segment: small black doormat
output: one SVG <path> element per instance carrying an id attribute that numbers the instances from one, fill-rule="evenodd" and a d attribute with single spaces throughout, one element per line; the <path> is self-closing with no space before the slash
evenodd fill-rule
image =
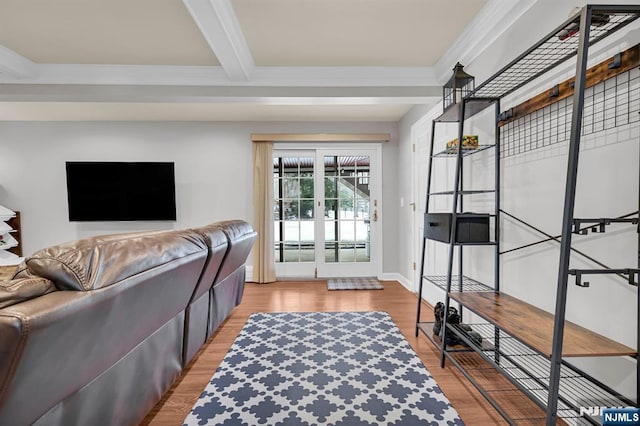
<path id="1" fill-rule="evenodd" d="M 260 313 L 252 314 L 184 422 L 185 426 L 208 425 L 329 426 L 376 426 L 463 425 L 462 420 L 388 314 L 384 312 L 320 312 L 316 313 Z"/>
<path id="2" fill-rule="evenodd" d="M 382 284 L 374 277 L 361 277 L 357 278 L 332 278 L 327 280 L 328 290 L 383 290 L 384 288 Z"/>

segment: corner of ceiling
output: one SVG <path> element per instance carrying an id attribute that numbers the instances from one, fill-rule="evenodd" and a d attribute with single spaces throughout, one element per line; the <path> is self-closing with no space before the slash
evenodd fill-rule
<path id="1" fill-rule="evenodd" d="M 434 68 L 436 78 L 442 85 L 450 77 L 452 68 L 456 62 L 460 62 L 467 66 L 477 58 L 505 31 L 510 27 L 539 0 L 522 0 L 518 1 L 508 0 L 489 0 L 485 5 L 452 45 L 442 56 Z"/>
<path id="2" fill-rule="evenodd" d="M 16 79 L 29 78 L 35 77 L 38 73 L 38 69 L 36 64 L 27 58 L 0 44 L 0 74 L 6 75 Z"/>

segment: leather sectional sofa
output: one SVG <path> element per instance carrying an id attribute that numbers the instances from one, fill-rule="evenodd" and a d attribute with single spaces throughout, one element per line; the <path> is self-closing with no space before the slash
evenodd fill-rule
<path id="1" fill-rule="evenodd" d="M 0 425 L 137 425 L 161 398 L 202 346 L 241 300 L 245 281 L 245 263 L 257 235 L 250 225 L 242 221 L 225 221 L 196 229 L 111 235 L 88 238 L 44 249 L 27 258 L 12 280 L 0 283 Z"/>

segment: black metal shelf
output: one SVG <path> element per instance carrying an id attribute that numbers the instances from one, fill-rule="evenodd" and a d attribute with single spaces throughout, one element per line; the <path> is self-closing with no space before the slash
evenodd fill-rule
<path id="1" fill-rule="evenodd" d="M 465 157 L 478 153 L 496 146 L 492 144 L 485 145 L 480 145 L 476 148 L 462 148 L 462 156 Z M 446 149 L 435 154 L 433 154 L 433 158 L 457 158 L 457 148 L 452 148 L 450 149 Z"/>
<path id="2" fill-rule="evenodd" d="M 453 245 L 457 247 L 462 246 L 495 246 L 498 244 L 494 241 L 490 241 L 486 242 L 466 242 L 462 243 L 458 242 L 454 242 L 454 244 Z M 429 241 L 434 241 L 439 242 L 443 244 L 449 245 L 450 243 L 433 239 L 429 239 Z"/>
<path id="3" fill-rule="evenodd" d="M 638 283 L 634 279 L 640 271 L 640 269 L 636 268 L 606 268 L 604 269 L 570 269 L 568 272 L 569 275 L 574 275 L 576 278 L 575 285 L 582 287 L 590 287 L 589 282 L 581 280 L 583 275 L 598 275 L 615 274 L 621 276 L 625 276 L 629 285 L 638 287 Z"/>
<path id="4" fill-rule="evenodd" d="M 456 275 L 451 277 L 451 286 L 452 290 L 457 291 L 486 292 L 491 292 L 495 291 L 492 287 L 466 276 L 462 276 L 462 287 L 459 286 L 459 276 Z M 447 275 L 435 275 L 433 276 L 423 276 L 424 279 L 445 291 L 447 290 Z"/>
<path id="5" fill-rule="evenodd" d="M 495 190 L 464 190 L 462 191 L 458 191 L 457 193 L 460 195 L 471 195 L 489 193 L 494 193 L 497 191 Z M 432 195 L 452 195 L 456 192 L 453 191 L 440 191 L 442 192 L 437 192 L 429 193 L 430 197 Z"/>
<path id="6" fill-rule="evenodd" d="M 470 324 L 474 331 L 478 332 L 483 338 L 483 347 L 477 347 L 454 325 L 447 328 L 455 334 L 478 353 L 495 368 L 503 374 L 518 388 L 533 399 L 541 408 L 546 409 L 551 366 L 549 359 L 538 353 L 507 333 L 488 323 Z M 558 409 L 559 417 L 570 424 L 582 424 L 577 419 L 582 419 L 583 423 L 590 420 L 580 415 L 580 407 L 587 405 L 600 407 L 633 406 L 634 402 L 620 395 L 612 389 L 601 383 L 569 363 L 564 362 L 560 371 L 560 398 L 558 402 Z M 589 423 L 598 424 L 596 420 L 592 419 Z M 494 344 L 497 338 L 500 344 Z"/>
<path id="7" fill-rule="evenodd" d="M 455 356 L 458 368 L 465 369 L 459 358 L 461 353 L 479 353 L 486 362 L 502 374 L 521 391 L 535 402 L 540 408 L 545 409 L 548 395 L 548 385 L 551 367 L 549 359 L 531 349 L 509 334 L 488 323 L 470 324 L 472 329 L 480 334 L 483 339 L 482 348 L 468 340 L 458 327 L 449 325 L 448 330 L 453 332 L 467 344 L 447 345 L 447 353 L 450 359 Z M 588 403 L 592 406 L 633 406 L 634 402 L 620 395 L 612 389 L 594 379 L 570 364 L 565 362 L 561 368 L 560 399 L 558 406 L 559 417 L 569 425 L 598 424 L 597 419 L 588 419 L 580 414 L 580 407 Z M 441 349 L 442 340 L 432 332 L 434 322 L 423 322 L 418 324 L 418 328 L 437 349 Z M 500 346 L 495 346 L 496 336 Z"/>
<path id="8" fill-rule="evenodd" d="M 573 233 L 585 235 L 590 231 L 596 233 L 604 233 L 606 229 L 606 226 L 616 223 L 638 225 L 639 221 L 639 218 L 573 218 Z M 589 226 L 583 227 L 582 225 L 586 224 Z"/>
<path id="9" fill-rule="evenodd" d="M 579 46 L 580 15 L 579 14 L 567 20 L 540 41 L 497 72 L 478 86 L 466 97 L 470 99 L 491 97 L 502 98 L 511 93 L 569 59 L 577 55 Z M 611 5 L 591 5 L 593 17 L 608 14 L 609 19 L 606 23 L 590 26 L 588 45 L 591 45 L 629 24 L 640 16 L 640 6 L 634 5 L 615 6 Z M 564 31 L 569 31 L 570 36 L 563 36 Z"/>
<path id="10" fill-rule="evenodd" d="M 465 107 L 465 120 L 479 113 L 491 105 L 491 104 L 497 100 L 488 98 L 486 99 L 480 99 L 477 97 Z M 433 121 L 440 123 L 456 123 L 460 121 L 461 109 L 461 103 L 455 103 L 438 117 Z"/>
<path id="11" fill-rule="evenodd" d="M 428 280 L 445 291 L 445 311 L 455 302 L 477 313 L 482 307 L 485 320 L 494 323 L 473 325 L 473 329 L 481 332 L 491 348 L 477 347 L 454 327 L 447 325 L 444 331 L 455 334 L 476 352 L 454 352 L 439 344 L 441 367 L 448 358 L 510 424 L 514 419 L 465 370 L 456 357 L 481 357 L 546 412 L 546 425 L 550 426 L 561 420 L 569 424 L 599 423 L 581 414 L 579 408 L 586 405 L 610 407 L 634 405 L 626 398 L 621 396 L 594 378 L 567 363 L 562 356 L 637 356 L 637 348 L 632 349 L 576 325 L 569 327 L 565 317 L 572 231 L 574 227 L 575 190 L 577 182 L 578 157 L 585 104 L 585 85 L 589 46 L 617 31 L 640 17 L 640 4 L 630 5 L 586 5 L 581 10 L 478 86 L 458 103 L 432 122 L 425 216 L 429 213 L 429 195 L 453 195 L 451 213 L 454 218 L 457 211 L 464 211 L 463 196 L 477 193 L 464 188 L 463 172 L 465 164 L 463 157 L 495 147 L 495 203 L 494 242 L 481 244 L 495 246 L 494 275 L 494 289 L 463 276 L 463 247 L 473 244 L 458 245 L 458 274 L 453 272 L 455 242 L 450 242 L 446 276 L 428 276 L 425 272 L 426 235 L 423 239 L 421 279 L 419 285 L 416 336 L 421 329 L 425 335 L 432 334 L 421 325 L 420 312 L 423 282 Z M 502 146 L 500 122 L 500 103 L 503 98 L 573 57 L 576 57 L 573 102 L 567 101 L 564 135 L 569 145 L 561 237 L 548 237 L 561 243 L 555 313 L 537 314 L 537 308 L 529 305 L 528 312 L 533 314 L 531 322 L 518 310 L 524 303 L 510 305 L 502 304 L 509 297 L 500 293 L 500 170 L 501 146 L 508 153 L 521 153 L 521 148 L 514 149 L 515 140 Z M 458 122 L 458 140 L 463 138 L 466 120 L 491 106 L 495 107 L 495 145 L 484 145 L 474 149 L 450 149 L 433 154 L 434 136 L 437 122 Z M 431 193 L 432 160 L 440 158 L 456 158 L 453 191 Z M 590 228 L 603 229 L 607 222 L 592 222 L 588 219 L 581 221 Z M 544 318 L 544 337 L 536 326 L 536 318 Z M 550 141 L 542 141 L 541 147 L 553 143 L 552 134 L 542 131 L 541 137 L 551 136 Z M 640 396 L 640 370 L 636 369 L 636 377 Z M 631 280 L 638 270 L 626 270 Z M 574 270 L 576 277 L 584 270 Z M 573 335 L 580 336 L 579 340 L 571 339 Z"/>
<path id="12" fill-rule="evenodd" d="M 498 244 L 494 241 L 489 241 L 487 242 L 470 242 L 459 243 L 457 242 L 453 244 L 456 246 L 495 246 Z"/>

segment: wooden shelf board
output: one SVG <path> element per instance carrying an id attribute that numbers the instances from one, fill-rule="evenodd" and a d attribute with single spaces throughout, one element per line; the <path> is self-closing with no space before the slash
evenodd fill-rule
<path id="1" fill-rule="evenodd" d="M 459 293 L 451 292 L 451 298 L 523 342 L 530 347 L 545 356 L 550 357 L 552 352 L 552 342 L 554 319 L 553 315 L 518 299 L 505 294 L 486 292 L 473 292 Z M 628 347 L 573 323 L 565 321 L 563 348 L 563 356 L 568 357 L 593 356 L 635 356 L 636 352 Z"/>

